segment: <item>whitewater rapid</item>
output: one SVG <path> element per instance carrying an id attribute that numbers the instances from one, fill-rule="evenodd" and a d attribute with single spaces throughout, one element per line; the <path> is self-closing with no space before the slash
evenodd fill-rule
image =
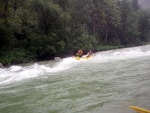
<path id="1" fill-rule="evenodd" d="M 99 52 L 95 53 L 94 59 L 93 57 L 92 59 L 85 61 L 79 61 L 75 59 L 72 57 L 65 58 L 59 61 L 47 61 L 47 63 L 43 63 L 39 62 L 31 64 L 23 65 L 14 65 L 8 68 L 0 69 L 0 85 L 5 85 L 22 81 L 41 76 L 45 75 L 45 74 L 50 76 L 52 74 L 54 75 L 55 73 L 60 72 L 65 70 L 69 70 L 69 69 L 79 65 L 84 62 L 100 63 L 116 61 L 117 60 L 123 60 L 135 58 L 137 57 L 150 56 L 150 45 L 146 45 L 146 46 L 135 47 L 131 48 L 119 49 L 107 51 Z M 54 65 L 49 65 L 52 64 Z"/>
<path id="2" fill-rule="evenodd" d="M 35 78 L 33 77 L 41 76 L 45 74 L 49 74 L 54 73 L 68 69 L 72 66 L 76 64 L 75 62 L 77 62 L 76 60 L 70 57 L 71 58 L 67 58 L 60 60 L 62 61 L 57 62 L 56 61 L 54 66 L 50 66 L 47 62 L 47 64 L 35 63 L 30 65 L 24 66 L 20 66 L 14 65 L 8 68 L 0 69 L 0 85 L 8 84 L 14 82 L 20 81 L 26 79 Z"/>

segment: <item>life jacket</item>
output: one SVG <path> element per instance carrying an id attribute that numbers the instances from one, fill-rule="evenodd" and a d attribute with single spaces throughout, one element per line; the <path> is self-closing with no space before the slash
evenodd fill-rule
<path id="1" fill-rule="evenodd" d="M 93 55 L 93 54 L 90 50 L 87 54 L 88 57 Z"/>
<path id="2" fill-rule="evenodd" d="M 83 53 L 82 50 L 78 50 L 80 51 L 78 52 L 82 54 Z"/>
<path id="3" fill-rule="evenodd" d="M 83 53 L 82 49 L 81 51 L 80 49 L 77 53 L 77 55 L 82 55 Z"/>

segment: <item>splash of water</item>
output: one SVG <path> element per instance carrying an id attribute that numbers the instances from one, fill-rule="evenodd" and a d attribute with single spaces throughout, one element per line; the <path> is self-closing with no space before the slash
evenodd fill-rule
<path id="1" fill-rule="evenodd" d="M 26 79 L 32 78 L 45 74 L 49 74 L 54 73 L 65 70 L 70 68 L 74 65 L 76 65 L 76 60 L 72 58 L 66 58 L 61 61 L 59 61 L 59 63 L 53 67 L 47 66 L 48 65 L 43 65 L 36 63 L 35 64 L 23 67 L 24 66 L 12 66 L 8 68 L 2 69 L 0 69 L 0 82 L 1 86 L 3 84 L 8 84 L 14 82 L 20 81 Z"/>
<path id="2" fill-rule="evenodd" d="M 8 84 L 13 83 L 24 80 L 32 78 L 43 75 L 50 75 L 61 71 L 66 70 L 73 67 L 78 65 L 84 61 L 79 61 L 71 57 L 63 59 L 62 60 L 57 62 L 57 65 L 51 67 L 51 66 L 43 64 L 35 63 L 31 65 L 25 66 L 12 66 L 8 68 L 2 69 L 0 69 L 0 85 Z M 129 48 L 114 50 L 107 51 L 101 52 L 96 53 L 94 59 L 93 57 L 90 61 L 90 63 L 100 63 L 114 61 L 124 59 L 128 59 L 145 56 L 149 56 L 150 54 L 150 49 L 149 51 L 150 45 L 148 45 L 146 46 L 137 47 L 133 48 Z"/>
<path id="3" fill-rule="evenodd" d="M 131 48 L 120 49 L 107 51 L 97 53 L 95 56 L 95 57 L 94 61 L 99 62 L 104 62 L 113 61 L 126 59 L 130 59 L 144 56 L 149 56 L 150 54 L 150 50 L 149 52 L 150 45 L 146 45 L 148 46 L 135 47 Z"/>

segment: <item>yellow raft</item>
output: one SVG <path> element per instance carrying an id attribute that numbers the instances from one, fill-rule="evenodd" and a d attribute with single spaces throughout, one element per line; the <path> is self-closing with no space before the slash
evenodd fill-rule
<path id="1" fill-rule="evenodd" d="M 77 56 L 75 56 L 73 57 L 77 60 L 88 60 L 92 58 L 94 56 L 88 56 L 90 57 L 85 56 L 81 57 L 81 58 Z"/>
<path id="2" fill-rule="evenodd" d="M 130 108 L 134 110 L 138 113 L 150 113 L 150 110 L 148 110 L 134 106 L 129 106 Z"/>

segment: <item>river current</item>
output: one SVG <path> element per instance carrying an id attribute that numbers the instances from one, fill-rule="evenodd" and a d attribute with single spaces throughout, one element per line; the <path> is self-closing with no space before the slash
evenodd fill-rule
<path id="1" fill-rule="evenodd" d="M 150 109 L 150 45 L 144 46 L 129 48 L 106 51 L 96 53 L 94 57 L 88 60 L 76 60 L 71 57 L 65 58 L 59 61 L 50 61 L 40 62 L 29 64 L 15 65 L 4 69 L 0 69 L 0 112 L 3 113 L 136 113 L 128 107 L 132 105 L 140 107 L 147 109 Z"/>

